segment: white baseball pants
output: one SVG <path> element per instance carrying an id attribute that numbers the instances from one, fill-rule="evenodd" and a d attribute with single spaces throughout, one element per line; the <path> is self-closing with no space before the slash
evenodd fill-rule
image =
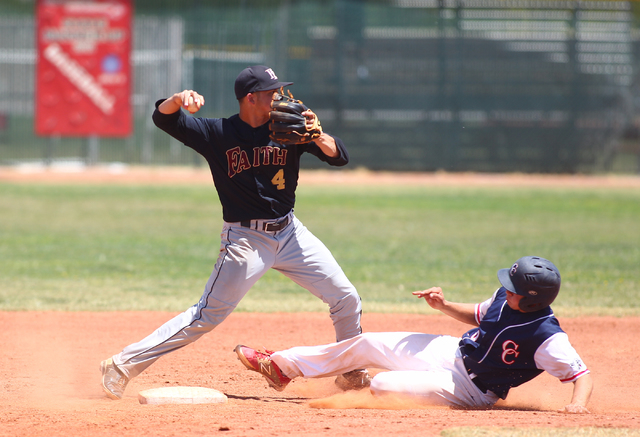
<path id="1" fill-rule="evenodd" d="M 491 392 L 482 393 L 471 380 L 466 370 L 458 348 L 459 338 L 421 333 L 401 332 L 368 332 L 340 342 L 319 346 L 301 346 L 274 353 L 271 358 L 289 378 L 300 377 L 310 378 L 334 376 L 359 368 L 372 368 L 390 370 L 376 374 L 372 381 L 370 390 L 375 394 L 385 394 L 392 393 L 412 396 L 431 404 L 439 404 L 462 407 L 485 407 L 493 405 L 499 398 Z"/>

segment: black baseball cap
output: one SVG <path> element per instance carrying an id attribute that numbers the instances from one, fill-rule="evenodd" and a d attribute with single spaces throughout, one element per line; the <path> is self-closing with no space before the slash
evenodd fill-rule
<path id="1" fill-rule="evenodd" d="M 278 88 L 291 85 L 294 82 L 280 82 L 272 69 L 263 65 L 258 65 L 256 66 L 248 67 L 241 71 L 235 82 L 235 90 L 236 98 L 239 100 L 249 93 L 278 89 Z"/>

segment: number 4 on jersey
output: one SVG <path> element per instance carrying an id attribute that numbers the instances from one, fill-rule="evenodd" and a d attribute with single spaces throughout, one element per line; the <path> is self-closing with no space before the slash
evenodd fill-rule
<path id="1" fill-rule="evenodd" d="M 281 168 L 271 180 L 271 183 L 276 186 L 278 190 L 282 190 L 285 189 L 285 185 L 284 170 L 282 169 Z"/>

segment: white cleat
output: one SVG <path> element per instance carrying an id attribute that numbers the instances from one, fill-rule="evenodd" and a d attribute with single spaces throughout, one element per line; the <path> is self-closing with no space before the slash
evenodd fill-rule
<path id="1" fill-rule="evenodd" d="M 109 398 L 116 400 L 122 399 L 124 392 L 129 380 L 117 367 L 113 362 L 112 357 L 101 362 L 102 382 L 102 386 L 104 391 Z"/>

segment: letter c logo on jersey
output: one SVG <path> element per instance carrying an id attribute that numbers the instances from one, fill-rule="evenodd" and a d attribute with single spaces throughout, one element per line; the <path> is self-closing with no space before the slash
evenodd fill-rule
<path id="1" fill-rule="evenodd" d="M 508 340 L 503 343 L 502 347 L 503 351 L 502 356 L 502 361 L 506 364 L 510 365 L 514 363 L 516 358 L 521 354 L 517 350 L 519 346 L 513 340 Z M 512 355 L 514 359 L 509 359 Z"/>

